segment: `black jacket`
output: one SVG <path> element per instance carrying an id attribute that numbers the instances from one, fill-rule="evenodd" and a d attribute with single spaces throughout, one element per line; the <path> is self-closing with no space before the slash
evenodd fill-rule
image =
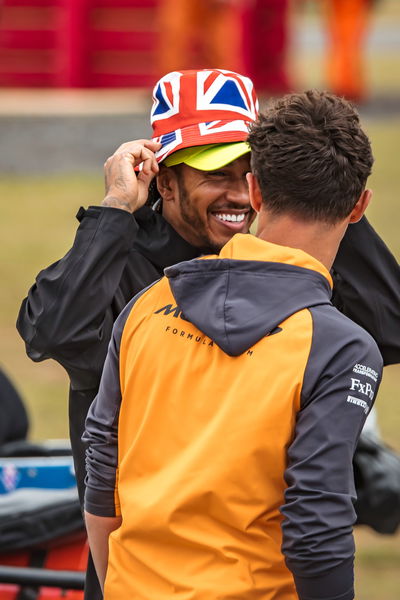
<path id="1" fill-rule="evenodd" d="M 80 495 L 83 491 L 84 467 L 84 451 L 81 441 L 87 411 L 97 391 L 114 321 L 131 297 L 162 276 L 164 268 L 183 260 L 189 260 L 199 255 L 198 251 L 185 242 L 161 216 L 147 206 L 137 211 L 134 218 L 124 210 L 96 207 L 91 207 L 87 210 L 80 209 L 77 215 L 80 225 L 72 248 L 62 259 L 40 272 L 26 299 L 22 303 L 17 322 L 17 329 L 25 341 L 28 355 L 35 361 L 52 358 L 64 367 L 70 377 L 70 394 L 69 403 L 71 440 Z"/>
<path id="2" fill-rule="evenodd" d="M 80 225 L 72 248 L 62 259 L 40 272 L 21 307 L 17 323 L 18 330 L 25 341 L 28 355 L 35 361 L 52 358 L 65 368 L 70 378 L 69 412 L 70 416 L 70 433 L 80 497 L 83 502 L 85 468 L 84 463 L 85 450 L 81 438 L 88 409 L 97 392 L 113 324 L 117 316 L 132 296 L 160 277 L 167 266 L 196 257 L 199 251 L 183 240 L 161 216 L 146 205 L 133 216 L 123 210 L 99 207 L 81 208 L 77 215 Z M 349 226 L 334 265 L 335 292 L 333 302 L 344 313 L 367 330 L 375 338 L 386 364 L 400 362 L 400 284 L 399 267 L 395 259 L 364 217 L 358 224 Z"/>

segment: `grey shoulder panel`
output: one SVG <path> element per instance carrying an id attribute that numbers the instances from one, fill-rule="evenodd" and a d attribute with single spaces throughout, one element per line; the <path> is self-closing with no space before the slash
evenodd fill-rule
<path id="1" fill-rule="evenodd" d="M 284 476 L 288 487 L 285 496 L 283 531 L 284 535 L 283 549 L 287 563 L 293 574 L 297 585 L 303 589 L 302 598 L 352 598 L 353 559 L 354 547 L 352 532 L 355 516 L 353 505 L 355 494 L 352 460 L 358 438 L 379 386 L 382 370 L 382 359 L 376 344 L 369 334 L 332 307 L 322 306 L 310 309 L 313 322 L 313 334 L 311 350 L 303 381 L 300 410 L 297 419 L 294 439 L 288 451 L 288 465 Z"/>
<path id="2" fill-rule="evenodd" d="M 313 333 L 312 346 L 303 384 L 301 404 L 303 408 L 312 399 L 313 391 L 316 384 L 320 382 L 322 374 L 325 382 L 338 377 L 340 373 L 345 373 L 348 378 L 360 376 L 362 381 L 368 384 L 366 388 L 359 390 L 360 394 L 367 396 L 368 405 L 371 409 L 371 402 L 374 398 L 373 389 L 380 380 L 383 363 L 377 344 L 368 332 L 334 308 L 325 306 L 310 308 L 313 322 Z M 349 391 L 355 391 L 354 386 L 349 379 Z M 368 408 L 364 406 L 368 413 Z"/>
<path id="3" fill-rule="evenodd" d="M 127 320 L 136 302 L 151 286 L 149 286 L 134 297 L 126 306 L 120 314 L 115 323 L 105 362 L 98 393 L 89 410 L 85 425 L 85 431 L 81 439 L 89 445 L 86 452 L 86 471 L 85 510 L 92 514 L 100 516 L 115 516 L 115 499 L 116 475 L 118 463 L 118 422 L 121 400 L 121 396 L 119 372 L 119 356 L 122 334 Z"/>

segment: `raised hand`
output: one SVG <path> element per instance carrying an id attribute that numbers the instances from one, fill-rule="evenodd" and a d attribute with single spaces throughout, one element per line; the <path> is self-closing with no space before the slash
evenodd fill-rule
<path id="1" fill-rule="evenodd" d="M 154 176 L 158 173 L 159 169 L 154 153 L 161 147 L 160 143 L 144 139 L 140 139 L 123 143 L 112 156 L 108 158 L 104 165 L 105 179 L 105 197 L 102 206 L 122 209 L 132 213 L 145 204 L 148 194 L 149 185 Z M 138 173 L 133 169 L 141 164 Z"/>

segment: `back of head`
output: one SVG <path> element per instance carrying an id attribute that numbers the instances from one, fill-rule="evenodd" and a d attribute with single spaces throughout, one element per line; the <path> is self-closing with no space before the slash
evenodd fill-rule
<path id="1" fill-rule="evenodd" d="M 252 169 L 259 183 L 264 207 L 272 214 L 288 214 L 305 221 L 321 221 L 334 224 L 346 218 L 351 212 L 365 187 L 373 162 L 370 142 L 360 125 L 358 114 L 349 102 L 330 93 L 311 90 L 303 93 L 290 94 L 273 102 L 251 127 L 248 139 L 252 154 Z"/>

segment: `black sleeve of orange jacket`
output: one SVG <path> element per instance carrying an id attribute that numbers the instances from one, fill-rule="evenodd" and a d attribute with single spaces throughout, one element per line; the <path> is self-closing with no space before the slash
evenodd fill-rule
<path id="1" fill-rule="evenodd" d="M 397 261 L 364 216 L 359 222 L 349 226 L 339 248 L 333 267 L 334 273 L 334 287 L 333 302 L 338 309 L 369 332 L 377 343 L 386 365 L 400 363 L 400 268 Z"/>
<path id="2" fill-rule="evenodd" d="M 138 226 L 133 216 L 126 211 L 112 208 L 92 207 L 86 210 L 81 209 L 77 215 L 80 222 L 72 248 L 63 258 L 39 273 L 34 284 L 22 304 L 17 321 L 17 329 L 25 342 L 28 355 L 36 362 L 52 357 L 68 371 L 73 389 L 86 389 L 97 388 L 115 318 L 127 301 L 121 298 L 120 307 L 116 314 L 113 302 L 137 232 Z"/>
<path id="3" fill-rule="evenodd" d="M 87 443 L 86 460 L 85 499 L 84 504 L 86 512 L 99 516 L 111 517 L 119 515 L 119 506 L 116 501 L 117 496 L 118 440 L 118 420 L 122 398 L 120 384 L 120 366 L 119 359 L 121 340 L 125 324 L 136 302 L 151 286 L 148 286 L 134 297 L 126 306 L 118 317 L 114 325 L 102 374 L 98 393 L 89 410 L 86 420 L 85 429 L 82 440 Z"/>
<path id="4" fill-rule="evenodd" d="M 313 321 L 313 336 L 311 350 L 303 381 L 300 410 L 297 416 L 294 439 L 288 450 L 288 463 L 285 475 L 287 486 L 284 505 L 281 510 L 285 518 L 282 525 L 283 535 L 283 551 L 287 565 L 293 574 L 299 600 L 354 600 L 353 579 L 354 546 L 352 529 L 356 518 L 354 507 L 355 493 L 352 459 L 361 430 L 375 399 L 382 373 L 382 358 L 374 341 L 369 334 L 331 307 L 310 308 Z"/>
<path id="5" fill-rule="evenodd" d="M 119 515 L 119 506 L 116 502 L 117 474 L 118 460 L 118 421 L 122 397 L 121 393 L 119 373 L 119 358 L 121 339 L 125 323 L 130 313 L 135 299 L 133 299 L 120 314 L 114 325 L 111 339 L 109 344 L 98 393 L 88 412 L 85 425 L 85 430 L 81 440 L 87 443 L 86 456 L 86 470 L 84 507 L 86 512 L 99 516 L 112 517 Z"/>

